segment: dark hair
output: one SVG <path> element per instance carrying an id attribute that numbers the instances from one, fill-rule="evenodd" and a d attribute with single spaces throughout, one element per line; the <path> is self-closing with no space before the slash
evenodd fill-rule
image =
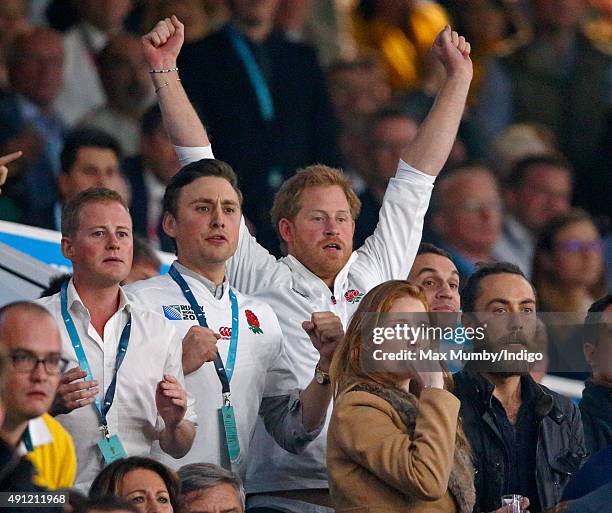
<path id="1" fill-rule="evenodd" d="M 591 305 L 585 318 L 583 335 L 584 337 L 584 342 L 597 343 L 599 339 L 599 328 L 606 323 L 604 319 L 603 313 L 612 303 L 612 294 L 607 294 L 607 295 L 597 300 Z"/>
<path id="2" fill-rule="evenodd" d="M 133 265 L 139 262 L 142 262 L 153 266 L 160 270 L 162 262 L 161 261 L 148 241 L 142 237 L 138 236 L 133 236 Z"/>
<path id="3" fill-rule="evenodd" d="M 70 174 L 72 168 L 77 158 L 78 152 L 82 147 L 93 147 L 103 149 L 109 149 L 114 152 L 120 162 L 122 158 L 121 147 L 116 139 L 109 134 L 101 130 L 92 128 L 79 128 L 70 132 L 65 140 L 60 156 L 61 170 L 62 174 Z"/>
<path id="4" fill-rule="evenodd" d="M 174 511 L 178 513 L 180 511 L 178 501 L 180 489 L 180 483 L 176 472 L 159 462 L 150 458 L 135 456 L 117 460 L 105 467 L 97 476 L 90 487 L 89 494 L 89 499 L 97 499 L 109 495 L 116 495 L 118 490 L 118 485 L 122 480 L 130 471 L 140 469 L 149 470 L 159 475 L 164 482 L 168 491 L 170 502 Z"/>
<path id="5" fill-rule="evenodd" d="M 156 102 L 141 116 L 139 123 L 140 131 L 142 135 L 146 136 L 150 136 L 158 129 L 163 126 L 163 120 L 160 107 Z"/>
<path id="6" fill-rule="evenodd" d="M 216 177 L 223 178 L 228 181 L 237 194 L 241 205 L 243 197 L 238 185 L 237 177 L 230 165 L 223 161 L 215 159 L 202 159 L 184 166 L 171 180 L 166 188 L 163 200 L 163 213 L 169 212 L 176 217 L 178 201 L 181 189 L 199 178 L 211 176 Z"/>
<path id="7" fill-rule="evenodd" d="M 461 294 L 461 304 L 463 312 L 473 312 L 475 309 L 475 304 L 481 292 L 480 284 L 482 280 L 488 276 L 503 274 L 513 274 L 524 278 L 531 286 L 535 293 L 535 289 L 523 272 L 517 265 L 507 262 L 489 263 L 479 264 L 477 270 L 468 277 Z"/>
<path id="8" fill-rule="evenodd" d="M 540 166 L 550 166 L 565 170 L 573 178 L 573 173 L 571 164 L 562 155 L 532 155 L 519 160 L 512 166 L 504 183 L 505 187 L 510 189 L 519 187 L 523 185 L 529 172 L 533 167 Z"/>
<path id="9" fill-rule="evenodd" d="M 77 505 L 73 505 L 75 508 L 74 513 L 88 513 L 92 511 L 110 512 L 114 512 L 118 510 L 125 510 L 134 513 L 138 513 L 139 510 L 131 503 L 119 497 L 110 494 L 90 500 L 85 500 Z"/>
<path id="10" fill-rule="evenodd" d="M 80 213 L 82 209 L 86 204 L 98 202 L 117 202 L 125 208 L 129 213 L 129 208 L 120 194 L 113 190 L 105 188 L 89 188 L 79 193 L 68 201 L 63 207 L 61 221 L 61 232 L 63 236 L 71 236 L 75 234 L 79 227 L 80 219 Z"/>
<path id="11" fill-rule="evenodd" d="M 446 258 L 453 261 L 452 256 L 448 252 L 441 248 L 433 244 L 425 242 L 422 242 L 419 246 L 416 256 L 424 254 L 435 254 Z"/>
<path id="12" fill-rule="evenodd" d="M 68 273 L 64 273 L 64 274 L 52 276 L 47 287 L 47 288 L 42 291 L 39 297 L 41 298 L 48 297 L 52 296 L 60 292 L 62 286 L 64 282 L 68 282 L 71 278 L 72 274 Z"/>

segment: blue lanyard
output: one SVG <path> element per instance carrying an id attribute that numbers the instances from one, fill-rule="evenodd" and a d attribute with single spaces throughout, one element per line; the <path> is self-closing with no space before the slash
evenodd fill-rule
<path id="1" fill-rule="evenodd" d="M 234 49 L 238 55 L 244 66 L 251 84 L 254 89 L 262 117 L 266 121 L 271 121 L 274 117 L 274 107 L 272 97 L 268 85 L 256 60 L 247 42 L 244 37 L 237 29 L 228 24 L 226 29 Z"/>
<path id="2" fill-rule="evenodd" d="M 229 400 L 230 388 L 230 382 L 234 371 L 237 349 L 239 324 L 238 320 L 239 312 L 237 299 L 234 293 L 230 287 L 229 293 L 232 315 L 232 327 L 231 336 L 226 365 L 224 366 L 223 362 L 218 352 L 214 362 L 216 371 L 222 386 L 222 393 L 226 402 Z M 174 264 L 170 267 L 169 274 L 179 287 L 194 313 L 201 327 L 209 328 L 204 314 L 189 286 Z"/>
<path id="3" fill-rule="evenodd" d="M 121 366 L 127 350 L 131 329 L 131 314 L 128 313 L 128 320 L 121 334 L 115 364 L 114 375 L 105 395 L 103 404 L 101 404 L 99 396 L 95 399 L 94 408 L 98 416 L 101 425 L 105 430 L 105 434 L 107 434 L 107 425 L 106 416 L 114 400 L 118 370 Z M 76 355 L 81 369 L 88 374 L 84 381 L 93 381 L 93 375 L 72 318 L 68 312 L 67 301 L 67 289 L 68 283 L 66 282 L 62 285 L 60 293 L 62 317 Z"/>

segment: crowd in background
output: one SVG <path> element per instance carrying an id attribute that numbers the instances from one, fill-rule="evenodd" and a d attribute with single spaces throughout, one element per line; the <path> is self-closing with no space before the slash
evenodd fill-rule
<path id="1" fill-rule="evenodd" d="M 166 104 L 157 105 L 175 69 L 158 69 L 151 85 L 151 58 L 143 54 L 141 38 L 160 20 L 175 13 L 184 23 L 184 41 L 177 63 L 179 79 L 210 137 L 216 158 L 232 166 L 244 195 L 242 209 L 249 232 L 274 256 L 288 254 L 280 240 L 276 193 L 298 170 L 316 163 L 341 169 L 362 204 L 355 226 L 355 250 L 374 233 L 388 186 L 394 187 L 397 165 L 419 133 L 447 79 L 444 67 L 430 50 L 434 38 L 449 23 L 470 41 L 474 76 L 457 137 L 435 184 L 421 239 L 436 245 L 418 251 L 450 261 L 457 297 L 446 290 L 449 311 L 459 312 L 459 283 L 475 311 L 481 281 L 499 273 L 533 285 L 537 311 L 584 314 L 608 310 L 612 272 L 612 10 L 607 2 L 592 0 L 366 0 L 329 2 L 313 0 L 147 0 L 82 0 L 78 2 L 7 0 L 0 3 L 0 155 L 23 152 L 10 166 L 0 199 L 0 219 L 74 233 L 65 218 L 72 207 L 76 219 L 88 201 L 128 205 L 135 236 L 133 273 L 118 280 L 113 287 L 158 275 L 160 264 L 151 248 L 185 253 L 184 233 L 171 235 L 163 214 L 179 207 L 166 204 L 167 187 L 189 187 L 178 170 L 198 158 L 191 148 L 206 144 L 184 144 Z M 88 501 L 73 497 L 75 511 L 133 511 L 134 506 L 107 497 L 114 494 L 135 504 L 140 482 L 148 483 L 141 502 L 156 502 L 160 512 L 199 511 L 198 501 L 227 506 L 223 511 L 244 512 L 245 498 L 240 477 L 215 466 L 186 465 L 176 474 L 161 464 L 141 457 L 112 462 L 95 478 Z M 465 480 L 462 449 L 485 437 L 470 423 L 464 394 L 475 384 L 462 374 L 456 377 L 465 432 L 456 424 L 460 403 L 444 391 L 426 392 L 421 407 L 433 416 L 436 401 L 446 407 L 436 421 L 457 435 L 455 461 L 445 462 L 446 484 L 436 500 L 418 491 L 440 508 L 486 512 L 497 499 L 497 483 L 484 483 L 477 469 L 495 474 L 495 455 L 476 465 L 476 500 L 458 484 Z M 571 448 L 570 457 L 585 457 L 577 408 L 565 399 L 554 400 L 560 416 L 544 435 L 545 444 Z M 344 479 L 346 427 L 363 421 L 344 417 L 340 407 L 327 440 L 334 441 L 332 491 L 341 507 L 351 506 L 350 492 L 355 483 Z M 584 363 L 583 373 L 556 373 L 585 380 L 594 368 L 580 341 L 571 341 L 559 355 L 557 325 L 548 329 L 548 367 L 567 370 L 567 359 Z M 180 423 L 167 422 L 169 432 L 195 419 L 192 405 L 183 397 L 185 382 L 171 351 L 158 378 L 183 399 Z M 513 486 L 528 489 L 541 501 L 530 510 L 543 511 L 561 498 L 560 484 L 543 478 L 544 484 L 523 483 L 520 472 Z M 398 410 L 412 437 L 419 429 L 402 415 L 420 415 L 403 395 L 389 397 L 384 388 L 358 390 L 382 398 Z M 399 500 L 385 488 L 396 476 L 382 464 L 366 466 L 383 484 L 367 476 L 356 484 L 380 488 L 389 502 Z M 48 356 L 33 363 L 32 373 L 60 374 L 61 362 Z M 173 431 L 161 449 L 176 458 L 183 456 L 184 441 Z M 248 272 L 230 280 L 241 292 L 258 293 Z M 425 310 L 435 301 L 415 288 L 403 291 Z M 310 443 L 321 430 L 317 420 L 306 426 L 297 445 Z M 43 323 L 43 312 L 24 306 L 19 322 Z M 47 293 L 58 300 L 74 280 L 60 280 Z M 253 512 L 294 511 L 279 498 L 269 511 L 254 502 Z M 111 189 L 114 196 L 88 198 L 83 192 L 92 187 Z M 432 441 L 443 457 L 453 453 L 441 437 Z M 174 419 L 160 404 L 145 415 Z M 331 368 L 332 381 L 342 389 L 343 370 Z M 153 294 L 142 285 L 141 300 L 154 303 Z M 7 451 L 11 476 L 21 467 Z M 215 170 L 237 190 L 230 171 Z M 363 299 L 376 309 L 376 288 Z M 250 328 L 259 328 L 259 320 L 246 313 Z M 356 330 L 349 327 L 344 345 L 350 344 Z M 11 311 L 0 314 L 0 331 L 3 327 Z M 414 265 L 411 280 L 417 284 L 420 273 Z M 55 434 L 55 426 L 45 413 L 44 421 Z M 569 467 L 572 474 L 581 464 L 564 461 Z M 76 460 L 61 468 L 74 473 Z M 76 253 L 75 275 L 83 275 Z M 268 398 L 261 383 L 262 409 Z M 285 333 L 281 311 L 274 310 Z M 252 27 L 245 39 L 242 27 Z M 309 404 L 301 395 L 296 404 Z"/>

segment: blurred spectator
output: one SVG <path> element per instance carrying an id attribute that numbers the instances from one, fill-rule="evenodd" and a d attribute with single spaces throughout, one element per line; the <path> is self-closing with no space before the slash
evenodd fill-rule
<path id="1" fill-rule="evenodd" d="M 146 240 L 141 237 L 134 236 L 133 241 L 133 257 L 131 270 L 127 278 L 123 280 L 122 285 L 127 285 L 134 282 L 147 279 L 159 275 L 161 270 L 161 262 L 153 249 Z"/>
<path id="2" fill-rule="evenodd" d="M 22 156 L 22 152 L 20 151 L 8 155 L 0 156 L 0 187 L 5 183 L 8 176 L 8 164 Z M 1 194 L 1 188 L 0 191 Z"/>
<path id="3" fill-rule="evenodd" d="M 366 187 L 364 179 L 369 170 L 369 159 L 367 142 L 369 135 L 368 121 L 373 113 L 383 107 L 391 99 L 391 91 L 386 81 L 385 72 L 378 60 L 372 56 L 348 60 L 338 60 L 328 68 L 327 72 L 331 101 L 336 117 L 340 124 L 340 132 L 338 138 L 338 142 L 342 156 L 344 173 L 349 175 L 353 188 L 359 195 Z"/>
<path id="4" fill-rule="evenodd" d="M 57 421 L 47 413 L 53 402 L 60 380 L 60 376 L 67 362 L 61 358 L 61 340 L 56 323 L 44 308 L 33 303 L 19 302 L 7 305 L 0 309 L 0 346 L 7 351 L 11 362 L 7 370 L 2 392 L 3 403 L 6 407 L 6 415 L 0 429 L 2 439 L 17 450 L 18 454 L 27 456 L 36 469 L 35 483 L 53 490 L 72 487 L 76 470 L 76 455 L 71 437 Z"/>
<path id="5" fill-rule="evenodd" d="M 39 298 L 47 297 L 51 296 L 60 292 L 62 285 L 64 282 L 68 283 L 72 277 L 72 273 L 64 273 L 62 274 L 53 276 L 49 281 L 47 288 L 43 290 L 40 294 Z"/>
<path id="6" fill-rule="evenodd" d="M 339 164 L 334 116 L 328 99 L 324 78 L 313 49 L 307 45 L 291 42 L 283 35 L 274 31 L 274 17 L 278 0 L 232 0 L 232 20 L 219 31 L 196 43 L 184 45 L 178 63 L 185 88 L 214 138 L 215 156 L 230 163 L 239 176 L 241 188 L 250 192 L 245 198 L 244 213 L 254 224 L 259 242 L 278 255 L 278 242 L 268 215 L 276 188 L 298 168 L 317 162 L 335 166 Z"/>
<path id="7" fill-rule="evenodd" d="M 6 90 L 9 84 L 8 77 L 8 71 L 6 67 L 6 52 L 8 47 L 16 36 L 31 29 L 31 24 L 27 17 L 28 4 L 27 0 L 5 0 L 0 3 L 0 91 Z"/>
<path id="8" fill-rule="evenodd" d="M 603 243 L 599 233 L 590 216 L 582 210 L 576 209 L 556 217 L 541 230 L 535 249 L 533 268 L 533 282 L 537 289 L 540 310 L 546 312 L 586 312 L 595 299 L 605 294 L 607 290 L 603 261 Z"/>
<path id="9" fill-rule="evenodd" d="M 612 481 L 612 444 L 599 451 L 593 453 L 578 472 L 571 479 L 564 491 L 563 500 L 575 500 L 583 497 L 591 493 Z M 586 512 L 582 509 L 578 509 L 572 510 L 578 513 L 587 513 L 591 511 L 599 513 L 606 510 L 600 508 Z M 607 505 L 612 496 L 609 493 Z M 612 487 L 609 492 L 612 493 Z"/>
<path id="10" fill-rule="evenodd" d="M 494 167 L 497 177 L 502 181 L 506 180 L 511 169 L 518 161 L 534 156 L 545 156 L 558 154 L 557 143 L 552 130 L 545 126 L 535 123 L 517 123 L 505 128 L 495 139 L 493 145 L 493 151 L 490 161 Z"/>
<path id="11" fill-rule="evenodd" d="M 182 508 L 180 513 L 222 512 L 233 513 L 244 513 L 245 507 L 245 492 L 240 477 L 235 473 L 210 463 L 197 463 L 183 466 L 178 470 L 181 486 L 181 493 L 180 500 Z"/>
<path id="12" fill-rule="evenodd" d="M 146 109 L 153 101 L 154 93 L 148 75 L 149 70 L 143 56 L 139 39 L 131 35 L 121 34 L 111 39 L 107 45 L 100 53 L 97 58 L 98 68 L 107 101 L 105 105 L 99 107 L 90 112 L 80 121 L 79 125 L 96 128 L 113 134 L 121 144 L 123 155 L 129 157 L 137 155 L 139 151 L 140 136 L 138 121 Z"/>
<path id="13" fill-rule="evenodd" d="M 170 239 L 161 228 L 162 208 L 162 202 L 166 186 L 180 168 L 180 164 L 177 158 L 174 148 L 169 139 L 164 127 L 159 106 L 156 104 L 149 108 L 142 117 L 140 121 L 140 155 L 126 160 L 124 166 L 132 191 L 130 210 L 133 222 L 134 232 L 146 238 L 155 246 L 165 251 L 173 251 L 174 247 Z"/>
<path id="14" fill-rule="evenodd" d="M 23 158 L 15 163 L 5 189 L 6 196 L 13 202 L 13 212 L 5 212 L 5 216 L 19 221 L 44 214 L 52 207 L 57 195 L 56 178 L 59 168 L 59 156 L 64 136 L 64 126 L 53 106 L 62 84 L 63 44 L 60 35 L 52 30 L 40 27 L 15 37 L 7 56 L 11 92 L 0 98 L 0 154 L 23 150 Z"/>
<path id="15" fill-rule="evenodd" d="M 587 447 L 590 453 L 594 453 L 612 445 L 612 297 L 611 293 L 592 304 L 585 319 L 584 342 L 583 348 L 585 357 L 592 370 L 592 378 L 586 381 L 579 406 L 581 411 Z"/>
<path id="16" fill-rule="evenodd" d="M 90 500 L 84 500 L 80 503 L 73 506 L 75 510 L 71 513 L 139 513 L 139 510 L 132 504 L 126 500 L 120 498 L 113 495 L 108 495 L 106 496 Z M 73 505 L 72 500 L 70 505 Z"/>
<path id="17" fill-rule="evenodd" d="M 364 178 L 368 187 L 359 196 L 361 203 L 360 214 L 355 227 L 354 244 L 357 249 L 364 243 L 365 239 L 373 233 L 379 219 L 379 213 L 385 192 L 390 179 L 395 176 L 398 163 L 402 154 L 417 135 L 418 123 L 401 109 L 391 106 L 381 109 L 369 118 L 367 143 L 368 170 Z"/>
<path id="18" fill-rule="evenodd" d="M 482 86 L 477 111 L 478 121 L 483 138 L 496 136 L 504 128 L 514 122 L 537 122 L 552 127 L 559 141 L 561 151 L 571 160 L 576 171 L 576 183 L 577 203 L 589 207 L 593 210 L 606 208 L 606 204 L 595 204 L 591 193 L 593 169 L 604 138 L 606 122 L 612 100 L 612 84 L 610 77 L 612 53 L 604 53 L 581 29 L 581 21 L 586 13 L 584 0 L 533 0 L 535 38 L 531 43 L 508 56 L 491 62 Z"/>
<path id="19" fill-rule="evenodd" d="M 80 192 L 91 187 L 104 187 L 119 192 L 126 202 L 130 195 L 127 182 L 120 169 L 121 151 L 117 140 L 105 132 L 94 129 L 76 129 L 67 136 L 61 155 L 61 170 L 58 180 L 60 199 L 54 208 L 52 216 L 38 220 L 33 224 L 60 231 L 61 223 L 62 206 Z"/>
<path id="20" fill-rule="evenodd" d="M 429 49 L 438 32 L 449 22 L 446 12 L 438 3 L 427 0 L 360 0 L 355 9 L 353 21 L 354 27 L 354 35 L 358 48 L 375 50 L 385 65 L 390 84 L 394 92 L 416 89 L 425 75 L 431 72 L 425 68 L 432 63 L 426 63 Z"/>
<path id="21" fill-rule="evenodd" d="M 541 229 L 555 217 L 568 211 L 571 205 L 572 191 L 572 176 L 571 165 L 561 157 L 547 156 L 536 156 L 526 158 L 517 162 L 510 171 L 504 183 L 502 191 L 506 213 L 503 220 L 502 236 L 494 248 L 493 254 L 498 261 L 507 261 L 518 265 L 526 275 L 530 277 L 536 238 Z"/>
<path id="22" fill-rule="evenodd" d="M 115 495 L 126 500 L 135 506 L 139 513 L 180 513 L 179 502 L 180 483 L 177 474 L 172 470 L 161 463 L 149 458 L 133 456 L 123 459 L 116 460 L 101 471 L 91 485 L 89 492 L 90 499 L 97 499 L 109 495 Z"/>
<path id="23" fill-rule="evenodd" d="M 131 8 L 131 0 L 80 0 L 76 5 L 80 18 L 79 22 L 70 29 L 64 36 L 64 41 L 66 56 L 64 67 L 64 84 L 56 105 L 67 124 L 73 125 L 92 109 L 102 106 L 105 102 L 105 97 L 97 67 L 96 59 L 97 55 L 106 45 L 110 37 L 117 34 L 123 30 L 123 23 Z"/>
<path id="24" fill-rule="evenodd" d="M 502 221 L 502 206 L 497 183 L 491 171 L 482 165 L 476 164 L 463 164 L 456 168 L 442 173 L 434 190 L 430 208 L 431 214 L 430 221 L 439 246 L 450 253 L 460 273 L 462 282 L 474 271 L 476 263 L 493 261 L 493 248 L 500 238 Z"/>

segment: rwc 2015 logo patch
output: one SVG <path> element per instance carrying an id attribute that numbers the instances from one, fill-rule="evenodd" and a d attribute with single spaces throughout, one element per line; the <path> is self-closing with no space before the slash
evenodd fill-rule
<path id="1" fill-rule="evenodd" d="M 184 320 L 197 321 L 196 316 L 192 309 L 189 305 L 182 305 L 162 305 L 163 314 L 167 319 L 172 320 Z M 202 312 L 205 316 L 203 309 L 202 308 Z"/>
<path id="2" fill-rule="evenodd" d="M 351 290 L 347 290 L 344 296 L 346 301 L 353 304 L 359 303 L 362 298 L 365 295 L 359 291 L 355 289 L 349 289 Z"/>

